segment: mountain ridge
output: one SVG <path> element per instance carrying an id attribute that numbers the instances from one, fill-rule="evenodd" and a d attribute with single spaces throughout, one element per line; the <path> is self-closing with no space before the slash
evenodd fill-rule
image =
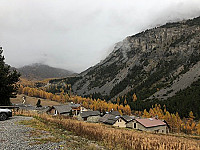
<path id="1" fill-rule="evenodd" d="M 72 76 L 77 74 L 75 73 L 74 72 L 59 68 L 49 66 L 49 65 L 38 63 L 33 63 L 33 64 L 22 66 L 24 67 L 16 68 L 18 72 L 20 72 L 23 78 L 25 78 L 31 80 L 42 80 L 48 78 L 60 78 Z"/>

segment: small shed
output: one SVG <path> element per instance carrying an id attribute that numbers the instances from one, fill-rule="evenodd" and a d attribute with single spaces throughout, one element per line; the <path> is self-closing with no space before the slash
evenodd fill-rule
<path id="1" fill-rule="evenodd" d="M 84 112 L 80 112 L 78 116 L 77 115 L 78 120 L 90 122 L 96 123 L 99 122 L 100 114 L 100 112 L 98 111 L 82 111 Z"/>

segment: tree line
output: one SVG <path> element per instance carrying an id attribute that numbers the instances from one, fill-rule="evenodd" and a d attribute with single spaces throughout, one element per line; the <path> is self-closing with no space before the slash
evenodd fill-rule
<path id="1" fill-rule="evenodd" d="M 62 103 L 71 102 L 77 103 L 81 104 L 86 108 L 94 110 L 98 110 L 101 112 L 107 112 L 112 110 L 117 111 L 118 111 L 122 114 L 130 115 L 131 113 L 131 109 L 129 105 L 127 103 L 126 105 L 120 104 L 114 104 L 110 102 L 106 102 L 106 100 L 88 98 L 84 98 L 80 96 L 66 94 L 62 88 L 60 93 L 54 94 L 40 89 L 29 87 L 24 87 L 23 85 L 19 85 L 18 94 L 24 94 L 33 97 L 43 98 L 44 99 L 48 99 Z"/>

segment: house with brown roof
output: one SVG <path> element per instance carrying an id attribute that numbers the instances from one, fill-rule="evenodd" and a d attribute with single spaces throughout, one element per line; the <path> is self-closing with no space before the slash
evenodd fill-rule
<path id="1" fill-rule="evenodd" d="M 125 125 L 129 128 L 138 129 L 138 130 L 147 131 L 158 133 L 168 133 L 168 127 L 166 123 L 161 120 L 154 118 L 135 118 L 137 119 L 130 121 L 132 122 L 130 122 Z"/>

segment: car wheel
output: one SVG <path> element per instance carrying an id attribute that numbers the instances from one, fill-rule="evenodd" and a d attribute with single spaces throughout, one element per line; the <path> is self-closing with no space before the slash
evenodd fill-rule
<path id="1" fill-rule="evenodd" d="M 3 121 L 7 119 L 7 115 L 5 113 L 1 113 L 0 116 L 0 121 Z"/>

